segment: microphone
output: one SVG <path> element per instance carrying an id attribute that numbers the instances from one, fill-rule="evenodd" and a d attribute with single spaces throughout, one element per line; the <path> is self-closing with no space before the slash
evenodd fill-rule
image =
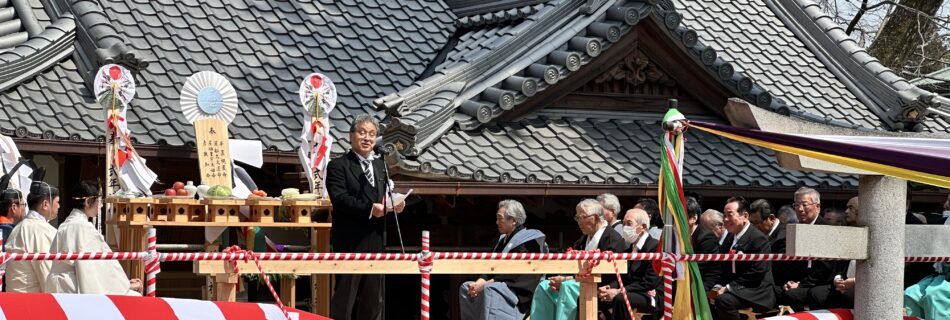
<path id="1" fill-rule="evenodd" d="M 392 185 L 390 185 L 390 178 L 388 168 L 388 166 L 385 162 L 384 156 L 389 154 L 381 144 L 381 136 L 373 149 L 373 151 L 377 157 L 383 159 L 383 167 L 385 178 L 385 186 L 384 192 L 388 194 L 388 198 L 393 201 Z M 401 229 L 398 218 L 398 214 L 393 213 L 393 217 L 396 223 L 397 230 L 397 234 L 399 238 L 400 246 L 402 253 L 405 253 L 405 249 L 403 239 L 401 232 Z M 385 242 L 385 235 L 384 240 Z"/>
<path id="2" fill-rule="evenodd" d="M 373 149 L 374 153 L 378 156 L 388 155 L 388 152 L 385 151 L 385 148 L 381 145 L 377 143 L 375 147 Z"/>

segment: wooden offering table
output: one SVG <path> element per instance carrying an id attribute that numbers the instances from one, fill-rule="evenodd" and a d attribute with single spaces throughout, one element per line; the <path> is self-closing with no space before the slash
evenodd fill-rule
<path id="1" fill-rule="evenodd" d="M 118 215 L 116 220 L 122 235 L 119 244 L 119 251 L 141 252 L 145 250 L 145 236 L 147 228 L 188 227 L 250 227 L 273 228 L 310 228 L 310 252 L 330 252 L 330 223 L 320 222 L 311 222 L 313 212 L 330 209 L 330 200 L 302 200 L 286 201 L 274 198 L 228 199 L 210 199 L 196 200 L 188 198 L 169 197 L 160 199 L 144 198 L 152 205 L 153 219 L 140 218 L 136 219 Z M 317 274 L 311 276 L 311 288 L 313 296 L 311 310 L 321 314 L 328 314 L 332 289 L 330 276 L 325 274 Z M 295 283 L 292 278 L 281 280 L 280 296 L 285 305 L 293 307 L 295 303 Z M 129 261 L 123 265 L 130 277 L 144 279 L 144 270 L 142 261 Z M 234 292 L 230 290 L 222 290 L 220 285 L 209 297 L 225 297 L 221 300 L 234 300 Z M 278 214 L 285 205 L 292 214 L 295 210 L 302 214 L 292 216 L 290 222 L 281 222 Z M 241 217 L 239 211 L 242 205 L 251 206 L 251 215 L 248 221 L 240 221 Z M 136 209 L 127 209 L 122 205 L 138 202 L 117 198 L 110 203 L 117 204 L 117 209 L 135 211 Z M 218 243 L 204 243 L 207 251 L 218 251 Z M 237 277 L 229 278 L 224 283 L 237 283 Z M 295 273 L 299 275 L 311 275 L 310 273 Z M 164 210 L 165 218 L 160 214 L 160 210 Z"/>

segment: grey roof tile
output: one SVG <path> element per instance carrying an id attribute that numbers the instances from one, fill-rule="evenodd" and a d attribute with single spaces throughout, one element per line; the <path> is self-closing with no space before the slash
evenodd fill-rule
<path id="1" fill-rule="evenodd" d="M 403 165 L 416 166 L 422 163 L 440 164 L 446 167 L 462 165 L 466 168 L 483 173 L 481 181 L 498 182 L 501 177 L 499 171 L 518 181 L 532 177 L 541 183 L 553 183 L 556 176 L 562 178 L 564 183 L 602 183 L 611 179 L 617 183 L 655 183 L 659 172 L 659 160 L 656 154 L 656 139 L 662 132 L 657 121 L 627 121 L 595 118 L 585 119 L 568 119 L 529 117 L 518 122 L 500 123 L 475 131 L 450 130 L 427 151 L 415 159 L 403 159 Z M 779 167 L 772 151 L 731 141 L 699 131 L 692 130 L 687 133 L 685 181 L 687 185 L 732 185 L 746 187 L 789 187 L 801 183 L 812 185 L 825 182 L 832 187 L 849 187 L 855 185 L 854 177 L 792 171 Z M 630 145 L 630 150 L 611 153 L 601 146 Z M 461 156 L 465 161 L 456 163 L 455 155 Z M 449 177 L 465 181 L 461 175 Z"/>
<path id="2" fill-rule="evenodd" d="M 102 6 L 107 16 L 123 16 L 112 21 L 116 30 L 131 46 L 155 58 L 138 76 L 144 84 L 133 102 L 131 128 L 140 141 L 152 143 L 162 140 L 175 147 L 193 141 L 193 132 L 178 111 L 179 92 L 186 78 L 197 71 L 212 70 L 227 76 L 238 91 L 243 112 L 232 122 L 231 133 L 236 138 L 261 139 L 267 148 L 274 147 L 282 151 L 294 151 L 296 134 L 300 129 L 296 91 L 302 78 L 315 70 L 330 75 L 340 90 L 337 110 L 331 115 L 333 134 L 337 140 L 333 152 L 340 153 L 348 138 L 345 133 L 349 126 L 342 116 L 369 113 L 383 116 L 371 106 L 371 99 L 401 89 L 425 70 L 427 64 L 441 48 L 454 30 L 454 15 L 440 2 L 426 2 L 421 6 L 408 1 L 353 1 L 353 5 L 344 9 L 345 4 L 330 0 L 311 2 L 238 2 L 213 0 L 194 5 L 173 0 L 141 1 L 104 0 Z M 93 102 L 80 77 L 62 78 L 55 83 L 40 85 L 47 80 L 39 78 L 22 83 L 12 91 L 0 94 L 0 102 L 17 110 L 37 103 L 70 110 L 70 115 L 84 115 L 81 121 L 68 117 L 41 120 L 54 122 L 47 125 L 27 115 L 10 119 L 15 125 L 30 128 L 37 125 L 67 128 L 69 132 L 81 132 L 82 139 L 91 140 L 102 134 L 99 122 L 101 107 Z M 378 23 L 393 32 L 382 31 L 386 36 L 367 44 L 361 33 Z M 47 72 L 78 75 L 75 64 L 68 59 Z M 411 5 L 427 8 L 406 13 L 395 14 L 387 7 Z M 371 82 L 354 91 L 346 87 L 353 84 L 347 74 L 357 74 L 359 82 Z M 51 99 L 41 94 L 41 86 L 58 98 Z M 56 132 L 56 138 L 67 139 L 65 132 Z M 44 130 L 30 129 L 32 135 L 40 135 Z M 182 137 L 162 136 L 182 132 Z"/>

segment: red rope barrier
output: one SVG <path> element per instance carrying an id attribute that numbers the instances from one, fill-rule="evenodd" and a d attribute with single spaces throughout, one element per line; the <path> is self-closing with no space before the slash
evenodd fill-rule
<path id="1" fill-rule="evenodd" d="M 607 258 L 606 254 L 581 251 L 575 251 L 571 253 L 491 253 L 469 252 L 432 252 L 433 260 L 458 260 L 462 259 L 479 260 L 591 260 L 603 260 Z M 418 261 L 418 254 L 386 253 L 256 253 L 255 256 L 262 261 L 284 260 L 307 261 Z M 76 253 L 63 252 L 59 253 L 5 253 L 6 261 L 43 260 L 143 260 L 149 257 L 147 252 L 96 252 Z M 849 260 L 838 258 L 786 256 L 782 254 L 693 254 L 679 256 L 678 261 L 784 261 Z M 162 261 L 220 261 L 241 260 L 245 258 L 243 253 L 207 252 L 171 252 L 158 254 Z M 662 253 L 613 253 L 613 260 L 663 260 Z M 945 257 L 906 257 L 905 262 L 950 262 L 950 256 Z"/>
<path id="2" fill-rule="evenodd" d="M 255 252 L 243 249 L 235 245 L 225 249 L 224 253 L 243 253 L 243 260 L 246 262 L 253 260 L 266 284 L 276 303 L 284 315 L 285 319 L 290 319 L 289 315 L 279 296 L 273 287 L 262 267 L 260 266 L 258 257 Z M 233 267 L 233 273 L 238 274 L 239 272 L 237 262 L 239 259 L 231 260 Z"/>

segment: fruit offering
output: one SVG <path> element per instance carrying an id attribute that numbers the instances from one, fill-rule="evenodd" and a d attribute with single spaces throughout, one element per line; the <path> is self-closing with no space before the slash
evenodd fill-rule
<path id="1" fill-rule="evenodd" d="M 164 195 L 167 196 L 178 196 L 182 197 L 193 196 L 193 193 L 189 192 L 185 187 L 185 184 L 179 181 L 173 183 L 171 188 L 165 190 Z"/>
<path id="2" fill-rule="evenodd" d="M 281 191 L 281 197 L 286 198 L 291 198 L 300 194 L 300 193 L 299 189 L 295 188 L 286 188 Z"/>
<path id="3" fill-rule="evenodd" d="M 256 189 L 252 191 L 250 197 L 267 197 L 267 193 L 261 190 Z"/>

